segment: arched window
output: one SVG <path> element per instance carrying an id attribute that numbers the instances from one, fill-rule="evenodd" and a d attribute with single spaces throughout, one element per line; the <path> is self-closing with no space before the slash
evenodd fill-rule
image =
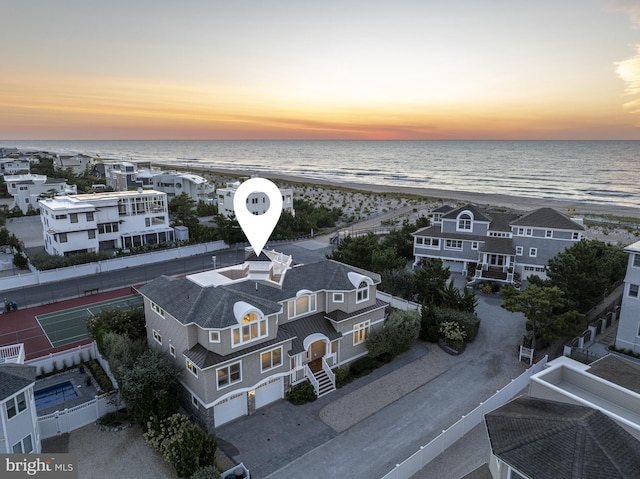
<path id="1" fill-rule="evenodd" d="M 460 230 L 467 231 L 471 231 L 472 229 L 472 218 L 470 214 L 466 212 L 462 213 L 458 216 L 458 222 L 457 229 Z"/>
<path id="2" fill-rule="evenodd" d="M 369 286 L 367 282 L 363 281 L 361 281 L 357 289 L 356 303 L 358 303 L 366 301 L 369 299 Z"/>
<path id="3" fill-rule="evenodd" d="M 241 325 L 233 329 L 233 345 L 240 345 L 268 335 L 267 321 L 266 318 L 260 316 L 254 312 L 249 312 L 242 317 Z"/>

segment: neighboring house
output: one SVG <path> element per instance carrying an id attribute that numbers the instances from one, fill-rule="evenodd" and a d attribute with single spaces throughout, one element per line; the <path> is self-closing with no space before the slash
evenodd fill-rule
<path id="1" fill-rule="evenodd" d="M 33 391 L 36 377 L 36 367 L 22 364 L 24 359 L 23 344 L 0 347 L 0 350 L 0 416 L 0 453 L 41 453 L 41 446 L 38 425 L 38 420 Z"/>
<path id="2" fill-rule="evenodd" d="M 111 164 L 109 168 L 105 169 L 106 179 L 106 185 L 113 188 L 116 191 L 127 191 L 133 189 L 137 189 L 143 185 L 137 180 L 137 168 L 135 164 L 130 162 L 120 162 L 118 163 Z"/>
<path id="3" fill-rule="evenodd" d="M 30 171 L 31 163 L 29 158 L 21 157 L 23 158 L 0 158 L 0 175 L 5 175 L 28 174 Z"/>
<path id="4" fill-rule="evenodd" d="M 485 415 L 485 421 L 492 452 L 489 463 L 489 468 L 494 479 L 578 478 L 583 479 L 637 478 L 640 470 L 640 442 L 600 411 L 588 407 L 534 398 L 520 397 Z"/>
<path id="5" fill-rule="evenodd" d="M 86 172 L 92 170 L 93 166 L 93 158 L 90 156 L 82 154 L 78 154 L 76 155 L 57 155 L 54 159 L 54 167 L 56 171 L 62 171 L 70 169 L 75 176 L 83 175 Z"/>
<path id="6" fill-rule="evenodd" d="M 36 211 L 40 210 L 38 200 L 44 197 L 62 195 L 77 194 L 77 189 L 76 185 L 67 185 L 65 178 L 49 178 L 45 175 L 28 174 L 26 175 L 6 175 L 4 177 L 7 187 L 8 193 L 13 196 L 14 202 L 10 208 L 17 206 L 26 214 L 30 206 Z"/>
<path id="7" fill-rule="evenodd" d="M 310 380 L 319 396 L 335 390 L 335 378 L 331 369 L 367 354 L 365 342 L 370 330 L 382 327 L 386 316 L 387 303 L 376 299 L 376 287 L 380 280 L 379 275 L 329 260 L 292 267 L 291 257 L 274 252 L 262 252 L 258 258 L 253 253 L 243 264 L 177 278 L 160 277 L 143 286 L 140 291 L 144 298 L 148 344 L 167 353 L 182 370 L 182 402 L 209 430 L 244 415 L 251 414 L 265 405 L 282 398 L 292 385 Z"/>
<path id="8" fill-rule="evenodd" d="M 581 405 L 599 410 L 617 423 L 638 440 L 640 440 L 640 364 L 630 359 L 626 359 L 614 354 L 610 354 L 588 365 L 566 357 L 560 357 L 548 363 L 546 369 L 532 376 L 529 388 L 529 395 L 533 397 Z"/>
<path id="9" fill-rule="evenodd" d="M 236 192 L 241 183 L 238 181 L 227 183 L 226 188 L 218 188 L 217 192 L 218 200 L 218 209 L 219 213 L 227 216 L 231 216 L 235 215 L 233 201 Z M 269 201 L 267 195 L 261 192 L 255 192 L 248 195 L 246 202 L 248 210 L 253 214 L 259 215 L 265 213 L 269 207 Z M 283 204 L 281 210 L 286 211 L 295 216 L 293 205 L 293 190 L 286 188 L 279 188 L 282 195 Z"/>
<path id="10" fill-rule="evenodd" d="M 41 217 L 46 253 L 53 255 L 63 255 L 78 252 L 96 252 L 103 250 L 125 249 L 174 241 L 174 231 L 169 225 L 167 201 L 166 194 L 150 190 L 140 191 L 97 193 L 55 198 L 40 201 Z"/>
<path id="11" fill-rule="evenodd" d="M 624 281 L 624 290 L 621 307 L 615 345 L 619 349 L 627 349 L 632 350 L 635 354 L 640 354 L 640 242 L 636 242 L 626 247 L 625 250 L 629 255 L 627 270 Z"/>
<path id="12" fill-rule="evenodd" d="M 439 258 L 450 271 L 470 276 L 479 281 L 483 280 L 512 283 L 519 277 L 525 279 L 532 274 L 546 279 L 545 269 L 547 261 L 583 238 L 584 226 L 551 208 L 542 208 L 523 215 L 491 212 L 470 203 L 457 209 L 440 208 L 432 213 L 434 224 L 414 232 L 414 266 L 419 266 L 431 258 Z"/>
<path id="13" fill-rule="evenodd" d="M 152 177 L 153 190 L 162 191 L 167 194 L 169 201 L 180 194 L 185 193 L 192 199 L 197 202 L 213 203 L 216 199 L 215 194 L 215 185 L 211 184 L 204 177 L 190 173 L 186 173 L 174 171 L 161 171 Z"/>

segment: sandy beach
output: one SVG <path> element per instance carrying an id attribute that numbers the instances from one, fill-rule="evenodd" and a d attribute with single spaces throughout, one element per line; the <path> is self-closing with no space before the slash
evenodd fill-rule
<path id="1" fill-rule="evenodd" d="M 409 201 L 417 199 L 442 203 L 458 204 L 471 203 L 481 206 L 500 207 L 518 212 L 524 212 L 543 207 L 552 207 L 564 213 L 579 216 L 607 217 L 611 216 L 635 218 L 640 220 L 640 206 L 636 208 L 614 205 L 606 205 L 584 202 L 559 200 L 473 192 L 414 187 L 407 187 L 388 185 L 379 185 L 350 182 L 339 182 L 307 177 L 286 175 L 270 172 L 254 176 L 262 176 L 277 182 L 290 183 L 293 189 L 297 191 L 305 186 L 309 189 L 314 186 L 320 186 L 340 192 L 342 190 L 356 190 L 368 195 L 375 194 L 392 194 L 405 197 Z M 219 183 L 221 177 L 251 177 L 251 173 L 244 173 L 232 170 L 191 167 L 187 169 L 201 173 Z M 164 164 L 160 165 L 166 168 L 167 164 Z"/>

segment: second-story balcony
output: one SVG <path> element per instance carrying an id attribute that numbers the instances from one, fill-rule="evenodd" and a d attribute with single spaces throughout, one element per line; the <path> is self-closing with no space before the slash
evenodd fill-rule
<path id="1" fill-rule="evenodd" d="M 12 363 L 23 364 L 25 357 L 24 347 L 23 343 L 16 344 L 0 347 L 0 364 L 5 363 Z"/>

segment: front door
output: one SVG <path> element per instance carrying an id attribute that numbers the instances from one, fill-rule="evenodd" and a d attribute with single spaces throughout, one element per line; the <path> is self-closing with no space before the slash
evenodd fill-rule
<path id="1" fill-rule="evenodd" d="M 326 352 L 326 344 L 323 340 L 319 340 L 312 343 L 309 347 L 308 355 L 309 361 L 309 366 L 313 373 L 322 368 L 322 359 Z"/>

